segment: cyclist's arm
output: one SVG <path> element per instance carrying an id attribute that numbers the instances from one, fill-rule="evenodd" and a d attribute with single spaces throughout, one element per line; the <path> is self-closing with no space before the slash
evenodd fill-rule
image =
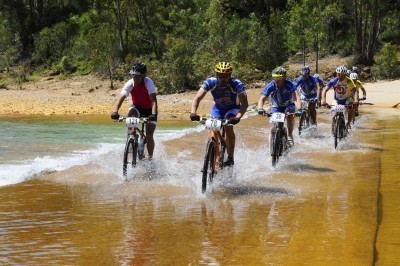
<path id="1" fill-rule="evenodd" d="M 266 101 L 267 97 L 268 96 L 262 95 L 261 95 L 259 99 L 257 109 L 263 109 L 264 103 Z"/>
<path id="2" fill-rule="evenodd" d="M 321 91 L 320 86 L 318 82 L 314 84 L 316 85 L 315 86 L 317 90 L 317 99 L 320 99 L 321 95 L 321 93 L 320 89 Z"/>
<path id="3" fill-rule="evenodd" d="M 236 116 L 237 118 L 241 118 L 245 113 L 248 107 L 248 101 L 246 93 L 241 93 L 237 95 L 240 103 L 240 109 Z"/>
<path id="4" fill-rule="evenodd" d="M 117 102 L 117 103 L 114 108 L 114 112 L 118 113 L 119 110 L 122 104 L 126 98 L 127 96 L 123 94 L 121 94 Z"/>
<path id="5" fill-rule="evenodd" d="M 329 87 L 327 86 L 325 86 L 322 93 L 322 102 L 324 103 L 325 102 L 326 104 L 326 96 L 327 92 L 329 89 Z"/>
<path id="6" fill-rule="evenodd" d="M 192 114 L 196 114 L 198 108 L 201 101 L 205 96 L 207 92 L 207 91 L 201 88 L 197 93 L 194 99 L 193 100 L 192 104 L 191 111 Z"/>
<path id="7" fill-rule="evenodd" d="M 158 113 L 158 105 L 157 100 L 156 93 L 152 93 L 149 95 L 152 103 L 152 114 L 153 114 L 157 115 Z"/>
<path id="8" fill-rule="evenodd" d="M 301 101 L 300 94 L 298 90 L 297 90 L 293 92 L 293 96 L 295 100 L 295 104 L 297 109 L 300 109 L 301 107 Z"/>
<path id="9" fill-rule="evenodd" d="M 364 87 L 362 86 L 360 86 L 361 89 L 363 93 L 363 97 L 366 98 L 366 91 Z"/>

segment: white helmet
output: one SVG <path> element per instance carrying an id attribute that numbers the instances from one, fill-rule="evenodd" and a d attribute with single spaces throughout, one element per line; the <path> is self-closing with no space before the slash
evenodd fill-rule
<path id="1" fill-rule="evenodd" d="M 358 74 L 356 73 L 351 73 L 350 75 L 350 79 L 358 79 Z"/>
<path id="2" fill-rule="evenodd" d="M 347 70 L 346 67 L 342 66 L 339 66 L 338 68 L 337 66 L 336 73 L 341 74 L 345 74 L 346 75 L 347 74 Z"/>

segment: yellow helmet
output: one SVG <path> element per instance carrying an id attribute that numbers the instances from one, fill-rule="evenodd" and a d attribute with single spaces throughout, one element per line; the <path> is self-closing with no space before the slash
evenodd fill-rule
<path id="1" fill-rule="evenodd" d="M 215 70 L 216 73 L 232 73 L 232 69 L 233 71 L 231 64 L 228 62 L 218 62 L 215 66 L 214 70 Z"/>

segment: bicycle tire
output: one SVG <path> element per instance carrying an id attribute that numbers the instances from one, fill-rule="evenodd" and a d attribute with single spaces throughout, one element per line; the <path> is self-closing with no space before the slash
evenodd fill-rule
<path id="1" fill-rule="evenodd" d="M 334 126 L 333 130 L 334 140 L 334 145 L 335 149 L 337 148 L 339 139 L 339 120 L 337 116 L 335 116 L 334 119 Z"/>
<path id="2" fill-rule="evenodd" d="M 123 161 L 123 176 L 126 177 L 127 175 L 128 164 L 131 164 L 133 168 L 134 167 L 136 166 L 137 152 L 137 143 L 133 138 L 132 140 L 131 138 L 127 140 L 125 147 Z"/>
<path id="3" fill-rule="evenodd" d="M 282 133 L 279 128 L 275 128 L 274 130 L 273 128 L 272 134 L 271 141 L 272 139 L 271 148 L 272 166 L 275 166 L 279 159 L 282 153 L 282 137 L 281 135 Z"/>
<path id="4" fill-rule="evenodd" d="M 203 167 L 202 172 L 202 193 L 206 192 L 207 188 L 208 187 L 206 186 L 211 184 L 214 178 L 216 172 L 215 171 L 215 143 L 213 139 L 210 139 L 207 144 L 206 152 L 205 154 Z"/>
<path id="5" fill-rule="evenodd" d="M 303 111 L 300 118 L 299 123 L 298 132 L 299 130 L 299 135 L 301 135 L 301 132 L 302 130 L 307 128 L 308 127 L 307 118 L 307 112 L 305 111 Z"/>

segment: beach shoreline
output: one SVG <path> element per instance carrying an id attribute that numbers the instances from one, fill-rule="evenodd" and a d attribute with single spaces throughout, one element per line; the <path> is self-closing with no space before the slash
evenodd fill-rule
<path id="1" fill-rule="evenodd" d="M 83 76 L 81 77 L 74 77 L 67 79 L 44 79 L 40 81 L 24 83 L 21 88 L 12 87 L 7 89 L 0 89 L 0 116 L 86 116 L 90 115 L 109 116 L 113 109 L 116 103 L 123 84 L 117 82 L 114 90 L 110 89 L 107 80 L 99 80 L 92 76 Z M 189 118 L 192 101 L 197 91 L 191 91 L 183 93 L 164 95 L 158 95 L 159 113 L 159 119 L 164 120 L 185 120 Z M 400 102 L 400 94 L 398 90 L 400 87 L 400 80 L 382 81 L 364 84 L 367 92 L 367 102 L 371 103 L 378 107 L 393 107 Z M 262 89 L 266 83 L 262 84 L 245 84 L 250 110 L 255 108 Z M 206 116 L 209 112 L 213 103 L 211 95 L 208 93 L 201 103 L 198 112 L 201 115 Z M 128 97 L 121 107 L 120 114 L 124 114 L 129 108 L 130 101 Z M 328 92 L 328 99 L 332 96 L 333 92 Z"/>

